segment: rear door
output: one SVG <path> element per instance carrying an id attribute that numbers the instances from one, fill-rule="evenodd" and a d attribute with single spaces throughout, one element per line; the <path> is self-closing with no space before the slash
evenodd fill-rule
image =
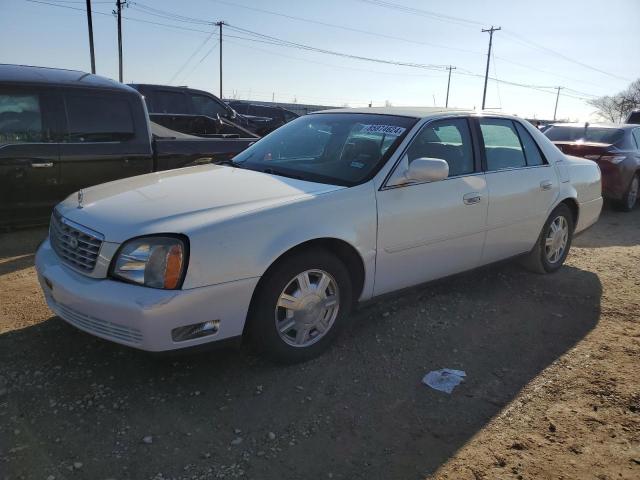
<path id="1" fill-rule="evenodd" d="M 117 92 L 77 89 L 70 89 L 64 93 L 66 116 L 63 140 L 60 147 L 60 175 L 62 192 L 67 195 L 80 189 L 118 179 L 151 172 L 153 168 L 153 159 L 149 134 L 145 124 L 141 124 L 141 119 L 144 114 L 138 97 Z"/>
<path id="2" fill-rule="evenodd" d="M 36 223 L 47 219 L 50 215 L 52 207 L 60 200 L 59 175 L 59 147 L 56 136 L 57 130 L 56 116 L 59 112 L 59 99 L 47 89 L 39 88 L 1 86 L 0 91 L 0 224 L 23 224 Z"/>
<path id="3" fill-rule="evenodd" d="M 510 119 L 481 117 L 476 120 L 483 149 L 483 159 L 489 196 L 489 204 L 487 220 L 487 232 L 482 264 L 488 263 L 522 253 L 531 249 L 537 238 L 559 191 L 559 184 L 557 176 L 542 154 L 534 139 L 519 122 Z"/>

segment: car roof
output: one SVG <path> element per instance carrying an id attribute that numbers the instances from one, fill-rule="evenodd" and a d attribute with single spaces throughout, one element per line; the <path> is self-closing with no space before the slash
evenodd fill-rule
<path id="1" fill-rule="evenodd" d="M 463 109 L 458 109 L 435 107 L 365 107 L 361 108 L 350 108 L 330 109 L 314 112 L 314 114 L 341 113 L 360 113 L 386 115 L 403 116 L 414 118 L 423 118 L 439 116 L 446 113 L 463 114 L 473 114 L 478 113 L 473 110 Z M 506 116 L 499 113 L 498 116 Z"/>
<path id="2" fill-rule="evenodd" d="M 70 70 L 26 65 L 0 64 L 0 82 L 7 83 L 52 84 L 57 85 L 90 87 L 122 90 L 131 91 L 131 88 L 114 80 L 104 77 L 76 70 Z"/>

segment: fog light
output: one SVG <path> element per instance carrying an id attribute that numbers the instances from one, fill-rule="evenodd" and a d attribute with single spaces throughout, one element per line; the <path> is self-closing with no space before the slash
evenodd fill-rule
<path id="1" fill-rule="evenodd" d="M 202 337 L 218 333 L 220 320 L 213 320 L 195 324 L 179 327 L 172 330 L 172 338 L 174 342 L 179 342 Z"/>

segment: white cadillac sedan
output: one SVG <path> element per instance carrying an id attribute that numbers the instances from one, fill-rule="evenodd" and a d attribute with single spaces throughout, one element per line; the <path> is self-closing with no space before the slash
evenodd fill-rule
<path id="1" fill-rule="evenodd" d="M 145 175 L 96 186 L 79 192 L 57 205 L 51 220 L 50 235 L 37 252 L 36 267 L 48 304 L 57 315 L 78 328 L 105 339 L 149 351 L 165 351 L 247 336 L 272 356 L 283 361 L 301 361 L 319 354 L 336 338 L 358 301 L 519 255 L 532 270 L 542 273 L 558 271 L 567 256 L 573 236 L 598 220 L 602 205 L 599 167 L 592 161 L 564 156 L 542 133 L 525 121 L 509 116 L 437 109 L 409 108 L 369 108 L 325 111 L 301 117 L 260 140 L 225 165 L 208 165 Z"/>

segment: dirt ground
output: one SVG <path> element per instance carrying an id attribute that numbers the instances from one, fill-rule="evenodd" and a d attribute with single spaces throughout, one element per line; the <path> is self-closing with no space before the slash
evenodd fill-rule
<path id="1" fill-rule="evenodd" d="M 158 358 L 85 335 L 50 314 L 34 278 L 33 254 L 46 229 L 0 234 L 0 479 L 167 479 L 171 478 L 340 479 L 640 479 L 640 209 L 629 215 L 606 210 L 598 224 L 576 240 L 566 266 L 557 275 L 541 276 L 528 273 L 512 263 L 501 264 L 414 289 L 361 307 L 349 332 L 322 357 L 302 365 L 284 367 L 270 363 L 244 349 L 173 358 Z M 467 378 L 450 396 L 419 383 L 428 371 L 444 367 L 466 370 Z"/>

